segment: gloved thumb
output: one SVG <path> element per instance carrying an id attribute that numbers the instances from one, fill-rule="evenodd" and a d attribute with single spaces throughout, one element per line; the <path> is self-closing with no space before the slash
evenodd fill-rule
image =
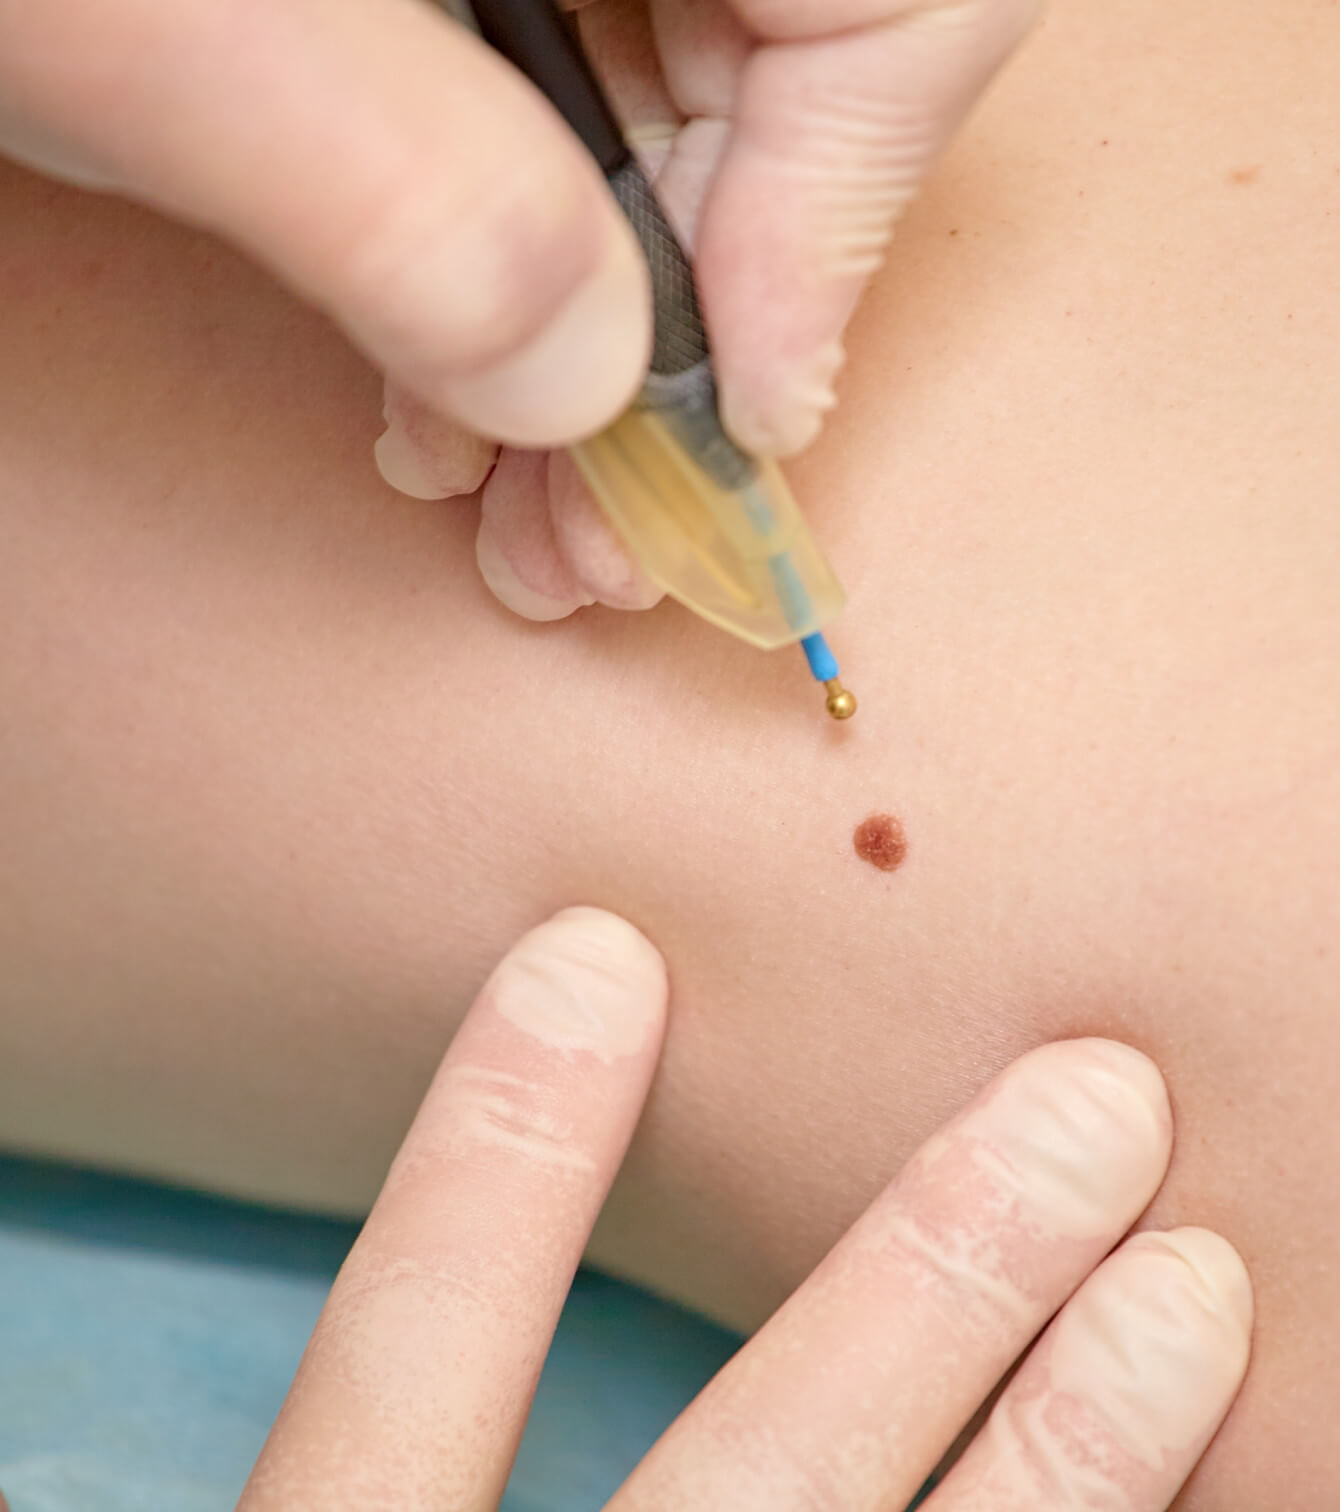
<path id="1" fill-rule="evenodd" d="M 628 402 L 641 379 L 651 340 L 646 266 L 596 167 L 545 101 L 479 40 L 421 0 L 192 0 L 118 0 L 0 0 L 0 148 L 65 177 L 125 192 L 233 240 L 335 318 L 371 358 L 427 404 L 485 434 L 525 446 L 560 445 L 600 428 Z"/>

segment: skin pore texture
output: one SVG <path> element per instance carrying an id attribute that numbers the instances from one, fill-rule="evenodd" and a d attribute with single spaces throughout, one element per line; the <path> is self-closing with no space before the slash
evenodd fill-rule
<path id="1" fill-rule="evenodd" d="M 1170 1176 L 1145 1223 L 1217 1228 L 1248 1260 L 1258 1296 L 1254 1366 L 1238 1407 L 1178 1506 L 1204 1512 L 1331 1508 L 1340 1371 L 1328 1338 L 1340 1299 L 1336 941 L 1340 910 L 1340 530 L 1335 509 L 1340 401 L 1340 47 L 1330 6 L 1062 1 L 932 180 L 857 322 L 835 422 L 791 475 L 851 596 L 833 642 L 862 706 L 850 726 L 829 724 L 797 659 L 739 648 L 674 608 L 528 626 L 493 604 L 476 577 L 473 507 L 397 497 L 374 473 L 380 382 L 323 323 L 217 244 L 140 211 L 0 169 L 0 1144 L 353 1213 L 372 1198 L 464 1008 L 508 945 L 554 910 L 577 903 L 613 908 L 645 930 L 671 964 L 668 1045 L 646 1116 L 592 1249 L 597 1261 L 742 1325 L 754 1325 L 796 1285 L 916 1148 L 1006 1062 L 1047 1039 L 1094 1034 L 1139 1046 L 1167 1075 L 1178 1133 Z M 896 812 L 915 841 L 895 879 L 877 878 L 852 850 L 854 822 Z"/>

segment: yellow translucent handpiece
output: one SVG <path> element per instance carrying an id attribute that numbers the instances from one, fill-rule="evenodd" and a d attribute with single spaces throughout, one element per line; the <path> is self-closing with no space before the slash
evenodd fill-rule
<path id="1" fill-rule="evenodd" d="M 744 465 L 731 470 L 726 484 L 697 461 L 671 423 L 654 409 L 639 404 L 598 436 L 573 448 L 573 454 L 607 517 L 652 580 L 692 611 L 756 647 L 774 649 L 813 636 L 842 609 L 845 596 L 837 578 L 813 538 L 776 463 L 747 459 L 731 448 Z"/>

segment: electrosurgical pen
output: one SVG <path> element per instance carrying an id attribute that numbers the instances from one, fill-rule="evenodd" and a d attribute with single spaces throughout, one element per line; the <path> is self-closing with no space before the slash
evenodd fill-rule
<path id="1" fill-rule="evenodd" d="M 465 20 L 542 91 L 595 158 L 638 236 L 651 269 L 654 306 L 653 354 L 649 376 L 631 408 L 603 432 L 571 450 L 603 511 L 643 569 L 665 591 L 711 623 L 764 650 L 800 643 L 815 679 L 825 686 L 827 713 L 842 721 L 856 713 L 856 699 L 845 687 L 821 628 L 844 606 L 844 590 L 815 542 L 776 463 L 748 455 L 731 440 L 720 419 L 716 381 L 691 266 L 636 159 L 570 25 L 552 0 L 443 0 L 452 13 Z"/>

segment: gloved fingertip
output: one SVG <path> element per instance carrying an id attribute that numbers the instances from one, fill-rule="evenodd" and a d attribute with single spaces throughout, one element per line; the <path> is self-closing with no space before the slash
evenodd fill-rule
<path id="1" fill-rule="evenodd" d="M 535 590 L 522 582 L 503 551 L 489 523 L 485 520 L 480 526 L 476 543 L 476 556 L 481 575 L 486 585 L 503 606 L 523 618 L 537 622 L 551 622 L 568 617 L 578 609 L 592 605 L 595 600 L 579 591 L 569 596 L 555 598 Z"/>
<path id="2" fill-rule="evenodd" d="M 614 586 L 606 584 L 597 595 L 597 601 L 608 607 L 626 612 L 645 612 L 658 606 L 665 597 L 665 592 L 634 563 L 627 577 Z"/>
<path id="3" fill-rule="evenodd" d="M 546 325 L 524 348 L 490 367 L 452 378 L 443 385 L 442 405 L 469 427 L 515 446 L 531 448 L 565 445 L 590 435 L 614 419 L 631 400 L 642 379 L 650 353 L 651 331 L 648 271 L 632 230 L 624 225 L 611 234 L 608 251 L 595 274 L 577 289 Z"/>
<path id="4" fill-rule="evenodd" d="M 1186 1267 L 1194 1281 L 1193 1292 L 1207 1311 L 1219 1314 L 1245 1338 L 1250 1337 L 1254 1319 L 1254 1301 L 1252 1284 L 1245 1263 L 1230 1242 L 1214 1232 L 1194 1227 L 1184 1227 L 1170 1232 L 1147 1231 L 1137 1236 L 1126 1248 L 1133 1253 L 1145 1250 L 1173 1256 Z"/>
<path id="5" fill-rule="evenodd" d="M 389 486 L 401 493 L 421 500 L 435 500 L 445 498 L 448 492 L 431 474 L 426 458 L 398 422 L 392 421 L 374 444 L 374 458 L 380 475 Z"/>
<path id="6" fill-rule="evenodd" d="M 786 401 L 765 409 L 745 402 L 725 402 L 723 406 L 725 423 L 729 432 L 744 449 L 758 456 L 783 459 L 794 456 L 808 448 L 821 434 L 825 415 L 835 401 L 806 396 L 790 395 Z"/>
<path id="7" fill-rule="evenodd" d="M 394 406 L 387 402 L 387 429 L 374 445 L 374 460 L 384 481 L 403 494 L 423 500 L 435 500 L 472 494 L 482 486 L 495 462 L 498 450 L 497 444 L 473 434 L 447 420 L 421 412 L 401 398 Z"/>
<path id="8" fill-rule="evenodd" d="M 834 340 L 811 357 L 788 367 L 778 367 L 766 379 L 766 390 L 760 394 L 758 384 L 747 388 L 740 380 L 727 385 L 723 393 L 723 413 L 727 428 L 741 446 L 759 455 L 786 458 L 805 450 L 818 438 L 827 415 L 838 404 L 834 381 L 846 358 L 841 343 Z"/>
<path id="9" fill-rule="evenodd" d="M 568 568 L 584 590 L 608 608 L 634 612 L 653 608 L 664 597 L 663 591 L 647 576 L 608 522 L 572 458 L 565 453 L 555 453 L 550 457 L 549 482 L 550 513 L 557 547 Z"/>

